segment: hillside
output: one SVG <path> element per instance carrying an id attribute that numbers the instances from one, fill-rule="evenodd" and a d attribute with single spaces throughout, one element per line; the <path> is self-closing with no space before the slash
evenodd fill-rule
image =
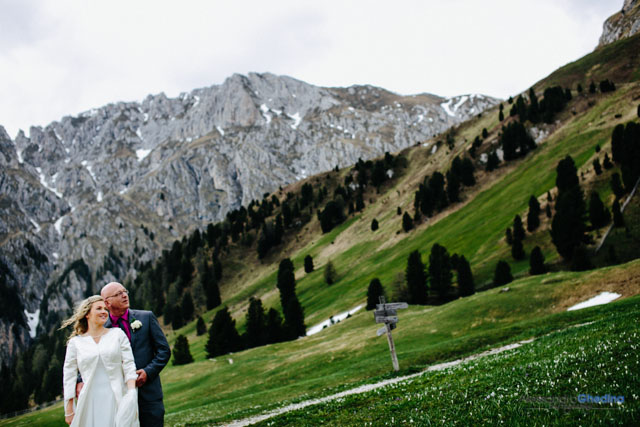
<path id="1" fill-rule="evenodd" d="M 615 126 L 638 122 L 639 77 L 632 53 L 640 51 L 640 34 L 600 48 L 583 59 L 567 65 L 533 87 L 541 99 L 545 89 L 559 84 L 573 95 L 550 123 L 525 123 L 536 142 L 536 147 L 512 160 L 501 161 L 497 169 L 487 172 L 484 159 L 500 150 L 505 157 L 506 147 L 498 145 L 505 128 L 519 121 L 508 113 L 511 105 L 504 103 L 506 119 L 501 120 L 496 106 L 442 134 L 394 154 L 393 176 L 376 186 L 370 183 L 361 192 L 365 208 L 346 214 L 346 219 L 324 234 L 318 215 L 349 177 L 359 179 L 354 166 L 320 174 L 269 194 L 263 200 L 278 199 L 278 207 L 263 218 L 266 223 L 276 222 L 290 192 L 292 200 L 302 194 L 304 184 L 310 184 L 317 195 L 323 187 L 329 196 L 302 209 L 307 219 L 285 229 L 281 243 L 273 245 L 260 260 L 256 250 L 262 228 L 245 225 L 235 240 L 225 236 L 225 247 L 203 243 L 199 255 L 208 261 L 220 260 L 223 274 L 219 284 L 223 306 L 228 306 L 241 333 L 244 329 L 249 296 L 260 297 L 264 306 L 282 311 L 275 280 L 280 259 L 290 257 L 295 267 L 296 290 L 308 327 L 365 303 L 368 284 L 374 278 L 380 279 L 389 297 L 403 280 L 409 254 L 417 249 L 426 265 L 435 242 L 469 261 L 478 293 L 458 299 L 455 279 L 450 291 L 451 302 L 435 305 L 413 305 L 401 313 L 396 334 L 402 369 L 419 370 L 434 362 L 456 358 L 519 339 L 537 337 L 574 324 L 608 319 L 613 307 L 565 313 L 566 308 L 603 291 L 616 292 L 626 298 L 640 293 L 638 253 L 640 203 L 636 194 L 623 213 L 627 227 L 614 229 L 602 250 L 606 254 L 614 246 L 615 260 L 600 253 L 590 258 L 597 268 L 584 272 L 569 272 L 570 264 L 559 256 L 550 236 L 551 219 L 542 214 L 539 229 L 527 233 L 523 241 L 526 258 L 515 261 L 504 234 L 516 215 L 526 218 L 531 195 L 544 207 L 557 199 L 556 169 L 560 161 L 571 155 L 584 196 L 595 190 L 609 210 L 616 199 L 610 184 L 613 174 L 622 172 L 619 163 L 597 175 L 593 161 L 613 156 L 611 142 Z M 195 362 L 185 366 L 168 366 L 162 373 L 166 394 L 168 424 L 224 422 L 312 396 L 317 396 L 386 375 L 390 371 L 385 339 L 376 337 L 372 314 L 363 310 L 317 334 L 292 341 L 268 345 L 208 360 L 205 349 L 207 335 L 195 336 L 195 321 L 167 333 L 172 344 L 179 333 L 188 336 Z M 461 187 L 460 198 L 429 217 L 415 218 L 414 195 L 426 176 L 449 171 L 456 155 L 467 159 L 475 140 L 487 130 L 474 150 L 475 184 Z M 508 285 L 508 293 L 494 287 L 493 273 L 499 260 L 507 261 L 516 280 Z M 529 256 L 535 246 L 540 246 L 550 272 L 539 276 L 529 276 Z M 329 260 L 333 263 L 339 276 L 333 285 L 326 285 L 322 270 Z M 592 252 L 606 230 L 604 226 L 588 230 L 592 241 L 586 248 Z M 608 78 L 615 83 L 615 91 L 588 90 L 590 82 L 600 83 Z M 182 292 L 192 292 L 201 272 L 195 255 L 195 268 Z M 398 211 L 411 213 L 416 227 L 405 232 Z M 303 266 L 305 256 L 312 255 L 315 271 L 305 274 Z M 129 282 L 134 293 L 145 288 L 147 279 Z M 610 305 L 632 314 L 632 304 L 624 301 Z M 218 308 L 201 313 L 209 326 Z M 148 274 L 155 266 L 151 263 L 140 269 Z M 370 230 L 373 218 L 380 224 L 376 231 Z M 187 248 L 193 234 L 179 243 Z M 226 225 L 230 230 L 234 223 L 229 217 Z"/>

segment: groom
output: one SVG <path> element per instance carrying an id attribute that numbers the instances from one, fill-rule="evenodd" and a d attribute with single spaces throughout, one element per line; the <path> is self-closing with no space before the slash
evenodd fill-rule
<path id="1" fill-rule="evenodd" d="M 171 351 L 165 336 L 154 314 L 150 311 L 129 309 L 129 303 L 128 292 L 121 283 L 111 282 L 104 286 L 101 291 L 101 295 L 109 312 L 109 317 L 104 327 L 121 327 L 130 340 L 138 376 L 136 383 L 138 391 L 139 416 L 141 427 L 154 426 L 162 426 L 164 422 L 164 416 L 163 393 L 159 374 L 170 359 Z"/>

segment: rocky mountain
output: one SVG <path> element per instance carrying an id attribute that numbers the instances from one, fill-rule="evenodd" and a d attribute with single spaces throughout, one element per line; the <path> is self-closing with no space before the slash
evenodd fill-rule
<path id="1" fill-rule="evenodd" d="M 600 38 L 598 47 L 604 46 L 620 39 L 632 36 L 640 31 L 640 3 L 636 0 L 624 0 L 622 10 L 608 18 L 603 25 L 603 32 Z"/>
<path id="2" fill-rule="evenodd" d="M 402 96 L 376 87 L 322 88 L 285 76 L 251 73 L 247 76 L 233 75 L 222 84 L 195 90 L 172 99 L 162 94 L 148 97 L 141 102 L 121 102 L 64 118 L 43 128 L 32 126 L 27 137 L 21 130 L 13 141 L 0 126 L 0 271 L 3 290 L 15 296 L 11 317 L 4 315 L 0 320 L 0 360 L 6 360 L 27 344 L 36 333 L 55 325 L 75 301 L 98 290 L 107 280 L 121 279 L 134 269 L 134 261 L 144 262 L 155 258 L 162 250 L 187 233 L 223 219 L 227 213 L 282 186 L 315 174 L 405 148 L 427 139 L 497 104 L 499 100 L 479 94 L 444 98 L 429 94 Z"/>

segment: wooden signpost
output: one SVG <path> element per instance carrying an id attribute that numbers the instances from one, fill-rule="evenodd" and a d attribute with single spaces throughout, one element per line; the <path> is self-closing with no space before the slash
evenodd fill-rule
<path id="1" fill-rule="evenodd" d="M 393 338 L 391 332 L 395 328 L 398 321 L 397 312 L 398 309 L 403 309 L 408 308 L 408 304 L 404 302 L 396 303 L 386 303 L 384 295 L 379 297 L 380 304 L 377 304 L 376 309 L 374 312 L 374 316 L 376 323 L 382 323 L 386 324 L 376 332 L 378 337 L 386 332 L 392 360 L 393 367 L 395 371 L 399 371 L 399 366 Z"/>

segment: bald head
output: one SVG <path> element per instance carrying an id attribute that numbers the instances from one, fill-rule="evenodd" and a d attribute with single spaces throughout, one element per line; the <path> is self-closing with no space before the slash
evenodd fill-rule
<path id="1" fill-rule="evenodd" d="M 111 282 L 107 284 L 101 289 L 100 295 L 102 296 L 103 300 L 104 299 L 111 295 L 112 295 L 121 290 L 125 288 L 124 287 L 123 285 L 117 282 Z"/>
<path id="2" fill-rule="evenodd" d="M 120 316 L 124 314 L 129 307 L 129 300 L 128 293 L 124 286 L 117 282 L 110 282 L 102 288 L 101 295 L 109 312 L 116 316 Z"/>

